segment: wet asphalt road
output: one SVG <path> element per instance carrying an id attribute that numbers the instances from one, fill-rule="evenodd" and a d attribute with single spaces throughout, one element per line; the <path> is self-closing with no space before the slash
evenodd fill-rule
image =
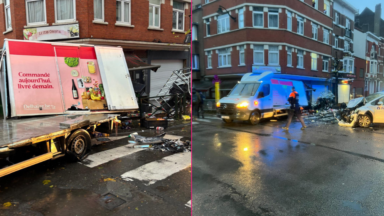
<path id="1" fill-rule="evenodd" d="M 279 121 L 265 121 L 255 127 L 245 123 L 239 122 L 226 125 L 212 116 L 193 124 L 193 166 L 192 170 L 193 184 L 193 215 L 312 215 L 357 215 L 383 215 L 384 189 L 383 179 L 384 175 L 384 129 L 378 126 L 373 129 L 351 128 L 342 128 L 335 124 L 322 124 L 308 122 L 309 128 L 304 131 L 300 130 L 301 125 L 297 122 L 293 123 L 289 132 L 282 131 L 281 127 L 285 124 L 285 120 Z"/>
<path id="2" fill-rule="evenodd" d="M 172 155 L 172 153 L 147 150 L 143 150 L 102 164 L 93 168 L 89 168 L 82 164 L 69 162 L 65 157 L 52 161 L 45 162 L 9 175 L 0 179 L 0 216 L 21 215 L 31 216 L 46 215 L 64 216 L 71 215 L 83 216 L 114 215 L 190 215 L 191 209 L 184 205 L 191 200 L 191 170 L 190 166 L 162 180 L 148 186 L 139 180 L 125 181 L 120 177 L 123 173 L 153 162 L 161 163 L 161 159 Z M 91 155 L 127 145 L 128 137 L 93 147 Z M 167 130 L 169 134 L 182 136 L 190 141 L 190 125 Z M 112 203 L 103 202 L 102 196 L 109 193 L 116 197 Z M 125 202 L 111 210 L 107 208 Z M 7 207 L 3 205 L 11 201 L 11 206 Z M 138 133 L 145 135 L 156 135 L 152 133 Z"/>

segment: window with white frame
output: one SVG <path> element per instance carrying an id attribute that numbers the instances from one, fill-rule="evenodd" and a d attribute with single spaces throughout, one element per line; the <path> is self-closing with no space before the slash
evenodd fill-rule
<path id="1" fill-rule="evenodd" d="M 104 0 L 94 0 L 94 20 L 104 21 Z M 118 7 L 117 8 L 117 15 L 119 12 Z M 116 4 L 118 5 L 118 3 Z"/>
<path id="2" fill-rule="evenodd" d="M 161 0 L 149 0 L 149 27 L 156 28 L 160 28 L 160 22 L 161 12 L 160 8 Z"/>
<path id="3" fill-rule="evenodd" d="M 131 1 L 129 0 L 117 0 L 116 3 L 116 22 L 119 23 L 123 23 L 130 24 L 131 22 Z"/>
<path id="4" fill-rule="evenodd" d="M 271 46 L 270 44 L 268 51 L 268 65 L 279 65 L 279 46 Z"/>
<path id="5" fill-rule="evenodd" d="M 336 11 L 335 13 L 335 23 L 338 24 L 339 24 L 339 15 Z"/>
<path id="6" fill-rule="evenodd" d="M 324 0 L 324 13 L 329 16 L 330 16 L 330 4 L 328 0 Z"/>
<path id="7" fill-rule="evenodd" d="M 318 36 L 318 26 L 319 25 L 312 23 L 312 39 L 313 39 L 317 40 Z"/>
<path id="8" fill-rule="evenodd" d="M 185 19 L 184 12 L 184 3 L 179 2 L 175 1 L 173 1 L 173 29 L 175 30 L 179 30 L 183 31 L 184 29 L 184 17 Z"/>
<path id="9" fill-rule="evenodd" d="M 198 40 L 197 35 L 197 27 L 198 26 L 194 25 L 192 27 L 192 39 L 193 41 L 197 41 Z"/>
<path id="10" fill-rule="evenodd" d="M 263 21 L 264 15 L 263 8 L 261 7 L 253 7 L 253 27 L 264 27 L 264 19 Z"/>
<path id="11" fill-rule="evenodd" d="M 327 72 L 329 71 L 329 57 L 327 57 L 323 56 L 323 58 L 322 71 Z"/>
<path id="12" fill-rule="evenodd" d="M 262 45 L 254 45 L 253 48 L 253 61 L 254 59 L 253 63 L 256 65 L 264 65 L 264 46 Z"/>
<path id="13" fill-rule="evenodd" d="M 217 32 L 220 33 L 228 32 L 230 30 L 229 15 L 227 14 L 223 14 L 225 15 L 218 16 L 217 21 Z"/>
<path id="14" fill-rule="evenodd" d="M 323 31 L 323 42 L 327 44 L 329 44 L 329 30 L 325 29 Z"/>
<path id="15" fill-rule="evenodd" d="M 239 45 L 239 65 L 245 65 L 245 45 L 241 45 L 240 47 Z"/>
<path id="16" fill-rule="evenodd" d="M 353 72 L 354 64 L 354 60 L 350 58 L 344 58 L 343 61 L 343 71 L 346 73 L 355 73 Z"/>
<path id="17" fill-rule="evenodd" d="M 287 30 L 292 31 L 292 13 L 288 11 L 287 12 Z"/>
<path id="18" fill-rule="evenodd" d="M 208 2 L 209 4 L 209 0 L 205 0 L 206 5 Z"/>
<path id="19" fill-rule="evenodd" d="M 303 58 L 304 52 L 301 50 L 297 50 L 297 67 L 300 68 L 304 68 L 304 64 L 302 63 L 304 63 Z"/>
<path id="20" fill-rule="evenodd" d="M 292 66 L 292 48 L 291 47 L 287 47 L 287 66 Z"/>
<path id="21" fill-rule="evenodd" d="M 346 18 L 346 28 L 348 29 L 352 29 L 350 27 L 350 23 L 349 19 Z"/>
<path id="22" fill-rule="evenodd" d="M 27 25 L 31 25 L 46 24 L 46 15 L 45 0 L 26 0 L 26 5 L 27 21 Z"/>
<path id="23" fill-rule="evenodd" d="M 55 0 L 56 16 L 56 22 L 72 22 L 76 20 L 76 1 L 74 0 Z"/>
<path id="24" fill-rule="evenodd" d="M 4 6 L 5 10 L 5 16 L 6 30 L 8 30 L 12 29 L 11 20 L 11 13 L 10 4 L 10 0 L 5 0 Z"/>
<path id="25" fill-rule="evenodd" d="M 312 2 L 314 3 L 312 3 L 314 8 L 317 9 L 318 9 L 318 0 L 313 0 Z"/>
<path id="26" fill-rule="evenodd" d="M 370 73 L 376 74 L 377 72 L 377 63 L 374 61 L 370 61 Z"/>
<path id="27" fill-rule="evenodd" d="M 193 59 L 192 68 L 194 70 L 198 70 L 199 68 L 199 56 L 197 55 L 193 55 Z"/>
<path id="28" fill-rule="evenodd" d="M 317 61 L 318 55 L 314 53 L 311 53 L 311 70 L 317 70 Z"/>
<path id="29" fill-rule="evenodd" d="M 221 67 L 231 66 L 231 57 L 230 48 L 226 48 L 222 49 L 219 49 L 218 52 L 218 66 Z"/>
<path id="30" fill-rule="evenodd" d="M 339 37 L 335 36 L 335 40 L 334 44 L 335 48 L 338 48 L 338 38 Z"/>
<path id="31" fill-rule="evenodd" d="M 239 28 L 244 28 L 244 8 L 240 8 L 238 11 L 238 18 Z"/>
<path id="32" fill-rule="evenodd" d="M 279 26 L 279 9 L 275 8 L 269 8 L 268 11 L 268 27 L 271 28 L 278 28 Z"/>
<path id="33" fill-rule="evenodd" d="M 296 16 L 297 18 L 297 33 L 301 35 L 304 35 L 304 19 L 302 17 L 298 16 Z"/>
<path id="34" fill-rule="evenodd" d="M 210 50 L 208 53 L 207 60 L 207 64 L 208 68 L 212 68 L 212 53 Z"/>
<path id="35" fill-rule="evenodd" d="M 210 22 L 208 17 L 206 20 L 206 36 L 210 36 Z"/>
<path id="36" fill-rule="evenodd" d="M 344 51 L 348 52 L 349 50 L 349 43 L 346 39 L 344 42 Z"/>

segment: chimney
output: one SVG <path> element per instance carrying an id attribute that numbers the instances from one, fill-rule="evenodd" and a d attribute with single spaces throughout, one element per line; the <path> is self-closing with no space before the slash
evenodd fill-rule
<path id="1" fill-rule="evenodd" d="M 375 6 L 375 10 L 374 23 L 374 33 L 375 35 L 380 36 L 380 28 L 381 12 L 381 4 L 379 4 Z"/>

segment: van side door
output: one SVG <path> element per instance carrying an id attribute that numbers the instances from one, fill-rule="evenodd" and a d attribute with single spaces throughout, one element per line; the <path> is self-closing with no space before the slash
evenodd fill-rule
<path id="1" fill-rule="evenodd" d="M 269 83 L 265 83 L 260 86 L 259 91 L 256 98 L 259 102 L 259 108 L 261 112 L 261 116 L 264 118 L 268 118 L 273 116 L 273 103 L 271 91 L 271 86 Z"/>

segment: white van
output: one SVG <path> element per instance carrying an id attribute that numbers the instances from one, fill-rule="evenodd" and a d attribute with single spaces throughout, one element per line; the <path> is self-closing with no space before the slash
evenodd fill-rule
<path id="1" fill-rule="evenodd" d="M 228 96 L 224 97 L 218 102 L 217 106 L 221 115 L 221 117 L 225 123 L 229 123 L 235 120 L 246 120 L 253 124 L 258 124 L 261 119 L 265 118 L 280 117 L 288 115 L 287 109 L 289 108 L 288 98 L 292 88 L 294 86 L 299 95 L 299 102 L 300 106 L 308 106 L 308 101 L 305 92 L 305 88 L 303 82 L 301 81 L 274 78 L 274 72 L 268 71 L 260 74 L 250 73 L 245 74 L 239 82 L 231 91 Z"/>

